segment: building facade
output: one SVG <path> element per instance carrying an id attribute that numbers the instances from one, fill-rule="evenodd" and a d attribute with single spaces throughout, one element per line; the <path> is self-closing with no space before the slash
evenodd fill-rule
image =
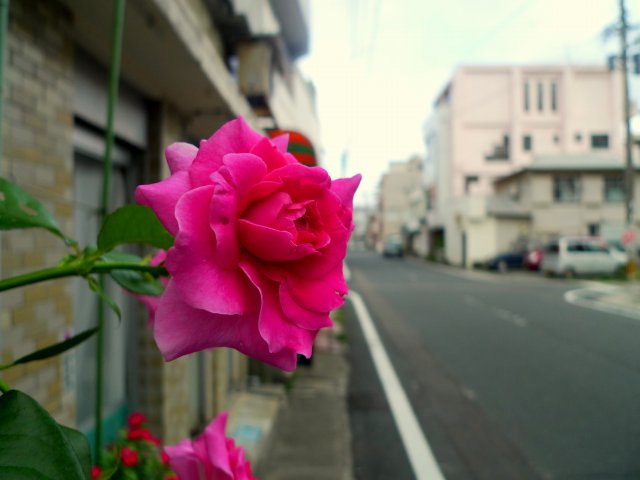
<path id="1" fill-rule="evenodd" d="M 527 223 L 513 218 L 506 224 L 490 213 L 496 202 L 494 181 L 524 168 L 542 156 L 569 157 L 578 162 L 585 156 L 601 156 L 622 158 L 624 145 L 622 83 L 620 73 L 595 66 L 489 66 L 459 68 L 436 100 L 433 114 L 424 130 L 428 152 L 427 159 L 429 202 L 427 220 L 430 236 L 430 251 L 439 250 L 444 259 L 454 264 L 469 266 L 509 247 L 521 238 L 526 238 L 532 234 Z M 511 214 L 523 220 L 522 214 L 515 211 Z"/>
<path id="2" fill-rule="evenodd" d="M 406 249 L 412 252 L 414 242 L 418 245 L 418 238 L 425 210 L 423 187 L 423 160 L 417 156 L 403 162 L 399 161 L 391 163 L 388 170 L 382 177 L 380 183 L 377 218 L 377 234 L 378 248 L 387 239 L 392 236 L 402 237 Z"/>
<path id="3" fill-rule="evenodd" d="M 163 148 L 176 141 L 196 142 L 211 135 L 222 124 L 240 115 L 256 128 L 295 129 L 317 143 L 318 127 L 313 90 L 296 68 L 294 61 L 308 50 L 309 5 L 303 0 L 280 0 L 248 2 L 224 0 L 128 0 L 125 14 L 119 99 L 116 110 L 111 209 L 131 201 L 137 184 L 155 182 L 167 175 Z M 106 119 L 107 84 L 114 2 L 75 0 L 21 0 L 10 3 L 4 82 L 3 150 L 0 159 L 0 174 L 42 201 L 69 234 L 83 245 L 96 241 Z M 140 410 L 149 417 L 152 429 L 167 442 L 175 442 L 197 430 L 233 400 L 233 393 L 246 387 L 249 360 L 233 351 L 220 348 L 165 363 L 154 344 L 143 309 L 138 302 L 113 287 L 109 291 L 123 307 L 123 323 L 107 319 L 104 431 L 113 436 L 130 410 Z M 5 363 L 95 325 L 96 300 L 81 280 L 58 280 L 0 294 L 0 362 Z M 95 343 L 91 341 L 63 356 L 6 370 L 2 377 L 13 387 L 32 395 L 61 423 L 78 428 L 90 436 L 94 430 Z M 0 275 L 4 278 L 56 264 L 68 251 L 58 239 L 39 229 L 1 232 Z"/>

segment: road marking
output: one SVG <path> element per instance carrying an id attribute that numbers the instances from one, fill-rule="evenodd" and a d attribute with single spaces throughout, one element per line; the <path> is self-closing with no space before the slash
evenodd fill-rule
<path id="1" fill-rule="evenodd" d="M 498 318 L 509 322 L 519 327 L 523 328 L 528 326 L 528 322 L 526 318 L 516 313 L 509 311 L 509 310 L 496 307 L 490 307 Z M 469 306 L 474 307 L 482 306 L 489 307 L 489 305 L 482 302 L 474 296 L 470 295 L 465 295 L 463 298 L 464 303 Z"/>
<path id="2" fill-rule="evenodd" d="M 505 320 L 515 325 L 523 328 L 527 326 L 527 320 L 523 317 L 517 314 L 505 309 L 494 307 L 494 311 L 499 319 Z"/>
<path id="3" fill-rule="evenodd" d="M 392 365 L 361 295 L 351 289 L 349 296 L 355 311 L 381 382 L 395 422 L 417 480 L 444 480 L 444 477 L 436 461 L 432 451 L 420 427 L 412 407 Z"/>

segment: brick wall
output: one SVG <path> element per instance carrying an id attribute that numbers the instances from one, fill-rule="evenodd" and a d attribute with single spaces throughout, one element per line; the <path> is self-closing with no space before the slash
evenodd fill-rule
<path id="1" fill-rule="evenodd" d="M 73 45 L 68 35 L 70 18 L 65 8 L 56 1 L 21 0 L 10 3 L 9 30 L 4 85 L 5 114 L 3 124 L 4 146 L 0 166 L 2 176 L 13 181 L 43 202 L 59 221 L 64 231 L 71 233 L 73 216 L 72 95 Z M 60 340 L 72 324 L 72 289 L 70 281 L 53 281 L 0 294 L 0 362 L 4 363 Z M 3 372 L 2 376 L 11 386 L 32 395 L 62 423 L 73 425 L 75 418 L 74 391 L 65 391 L 63 379 L 63 358 L 57 357 L 51 360 L 13 368 Z M 68 252 L 62 241 L 45 231 L 36 230 L 2 232 L 1 241 L 1 274 L 3 278 L 55 264 Z"/>

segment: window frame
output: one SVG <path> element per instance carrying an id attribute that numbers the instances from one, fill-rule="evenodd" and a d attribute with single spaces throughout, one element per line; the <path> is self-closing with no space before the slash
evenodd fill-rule
<path id="1" fill-rule="evenodd" d="M 603 201 L 606 203 L 624 203 L 626 195 L 625 188 L 625 180 L 623 174 L 608 174 L 603 176 Z M 622 195 L 618 198 L 614 195 L 613 196 L 610 194 L 616 191 L 620 191 Z M 614 183 L 618 183 L 619 189 L 612 189 L 612 184 L 616 184 Z"/>
<path id="2" fill-rule="evenodd" d="M 580 175 L 572 175 L 569 174 L 565 175 L 553 175 L 552 191 L 552 195 L 554 203 L 570 204 L 573 203 L 580 203 L 582 195 L 582 184 Z M 569 181 L 573 181 L 574 185 L 573 187 L 567 188 Z M 573 195 L 568 195 L 565 193 L 570 190 L 573 190 Z"/>
<path id="3" fill-rule="evenodd" d="M 591 134 L 591 149 L 595 149 L 600 150 L 609 149 L 609 133 L 597 133 L 595 134 Z"/>
<path id="4" fill-rule="evenodd" d="M 544 111 L 544 87 L 543 83 L 540 79 L 537 83 L 537 105 L 539 113 Z"/>

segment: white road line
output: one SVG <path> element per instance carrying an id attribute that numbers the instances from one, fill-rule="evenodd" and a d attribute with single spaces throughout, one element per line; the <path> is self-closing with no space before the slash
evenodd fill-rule
<path id="1" fill-rule="evenodd" d="M 391 409 L 392 414 L 417 480 L 444 480 L 444 477 L 437 463 L 430 447 L 420 427 L 412 407 L 392 365 L 364 302 L 361 296 L 352 289 L 349 293 L 349 297 L 353 305 L 374 363 Z"/>

